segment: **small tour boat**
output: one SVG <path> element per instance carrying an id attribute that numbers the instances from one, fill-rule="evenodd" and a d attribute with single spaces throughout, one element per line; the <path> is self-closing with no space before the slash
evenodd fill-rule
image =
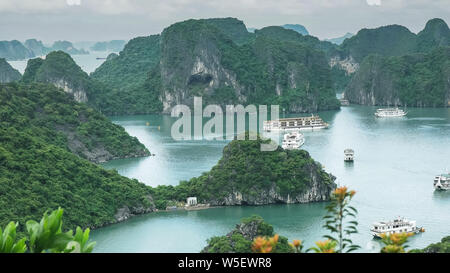
<path id="1" fill-rule="evenodd" d="M 292 132 L 285 134 L 283 137 L 282 148 L 287 150 L 300 149 L 300 147 L 304 144 L 305 140 L 304 135 L 298 132 Z"/>
<path id="2" fill-rule="evenodd" d="M 435 190 L 450 190 L 450 173 L 448 174 L 443 174 L 439 175 L 434 178 L 434 186 Z"/>
<path id="3" fill-rule="evenodd" d="M 372 235 L 375 237 L 381 238 L 382 234 L 390 235 L 396 233 L 415 233 L 424 232 L 424 229 L 416 226 L 416 221 L 412 221 L 405 219 L 407 218 L 402 218 L 398 217 L 398 218 L 392 221 L 384 222 L 383 221 L 374 223 L 370 230 Z"/>
<path id="4" fill-rule="evenodd" d="M 354 160 L 354 150 L 352 149 L 345 149 L 344 152 L 344 161 L 347 162 L 353 162 Z"/>
<path id="5" fill-rule="evenodd" d="M 375 113 L 375 116 L 378 117 L 401 117 L 406 116 L 407 112 L 406 112 L 401 109 L 397 108 L 391 108 L 377 109 Z"/>

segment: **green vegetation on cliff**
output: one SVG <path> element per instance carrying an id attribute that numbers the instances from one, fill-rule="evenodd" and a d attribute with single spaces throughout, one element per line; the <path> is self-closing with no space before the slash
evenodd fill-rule
<path id="1" fill-rule="evenodd" d="M 149 76 L 154 68 L 158 65 L 160 56 L 160 35 L 151 35 L 153 36 L 135 38 L 129 41 L 119 55 L 109 58 L 98 68 L 91 75 L 91 77 L 109 88 L 104 92 L 96 93 L 95 106 L 104 113 L 109 114 L 137 114 L 162 112 L 162 105 L 159 99 L 159 94 L 157 90 L 153 90 L 150 84 L 154 79 Z"/>
<path id="2" fill-rule="evenodd" d="M 0 58 L 0 83 L 5 83 L 12 82 L 20 80 L 22 76 L 19 71 L 18 71 L 11 66 L 4 58 Z"/>
<path id="3" fill-rule="evenodd" d="M 23 82 L 49 82 L 54 83 L 59 81 L 63 81 L 69 83 L 70 87 L 79 89 L 89 89 L 89 84 L 90 80 L 88 75 L 77 65 L 70 55 L 62 51 L 55 51 L 48 54 L 45 59 L 39 58 L 29 60 L 24 75 Z"/>
<path id="4" fill-rule="evenodd" d="M 122 109 L 127 107 L 119 96 L 114 96 L 112 90 L 102 83 L 92 78 L 77 65 L 70 55 L 62 51 L 53 51 L 47 55 L 45 59 L 37 58 L 29 60 L 23 77 L 22 81 L 26 83 L 36 82 L 51 83 L 58 87 L 62 88 L 73 96 L 76 101 L 83 102 L 98 109 L 105 114 L 112 114 L 116 113 L 117 109 Z"/>
<path id="5" fill-rule="evenodd" d="M 422 31 L 418 33 L 417 38 L 418 39 L 417 44 L 417 52 L 429 52 L 438 47 L 446 46 L 450 46 L 450 30 L 448 26 L 444 20 L 437 18 L 428 21 L 425 27 Z"/>
<path id="6" fill-rule="evenodd" d="M 450 47 L 440 47 L 427 54 L 415 54 L 398 57 L 384 57 L 377 55 L 371 55 L 367 57 L 361 65 L 359 70 L 353 77 L 345 92 L 345 96 L 352 102 L 369 105 L 399 105 L 417 107 L 445 107 L 450 106 L 450 85 L 448 81 L 450 73 Z"/>
<path id="7" fill-rule="evenodd" d="M 47 209 L 66 208 L 66 216 L 65 227 L 74 229 L 77 225 L 84 227 L 97 227 L 117 221 L 115 215 L 118 209 L 128 207 L 131 213 L 142 213 L 152 209 L 152 205 L 149 188 L 143 184 L 119 175 L 116 171 L 108 171 L 74 154 L 69 147 L 70 137 L 66 133 L 66 128 L 72 128 L 70 134 L 75 134 L 80 142 L 87 145 L 101 145 L 112 153 L 120 156 L 130 151 L 145 149 L 137 140 L 127 135 L 123 128 L 112 124 L 103 116 L 85 105 L 74 102 L 67 94 L 48 84 L 7 84 L 0 87 L 0 226 L 4 226 L 10 221 L 23 223 L 30 219 L 38 219 Z"/>
<path id="8" fill-rule="evenodd" d="M 229 18 L 214 18 L 202 20 L 209 24 L 211 24 L 217 28 L 227 36 L 235 43 L 238 45 L 241 45 L 249 42 L 254 36 L 252 33 L 248 32 L 246 27 L 243 21 L 233 18 L 227 17 Z"/>
<path id="9" fill-rule="evenodd" d="M 36 130 L 42 130 L 46 132 L 41 135 L 47 143 L 66 148 L 78 155 L 92 161 L 102 161 L 119 158 L 149 155 L 148 149 L 134 137 L 129 136 L 123 128 L 110 122 L 106 117 L 85 105 L 78 103 L 71 99 L 69 95 L 50 85 L 44 84 L 33 84 L 29 85 L 21 84 L 22 85 L 3 86 L 1 105 L 3 114 L 2 123 L 8 122 L 9 126 L 15 126 L 14 121 L 20 125 L 21 117 L 25 115 L 28 126 L 37 126 Z"/>
<path id="10" fill-rule="evenodd" d="M 414 52 L 416 48 L 416 35 L 408 30 L 407 28 L 399 25 L 392 25 L 373 29 L 362 29 L 354 36 L 345 40 L 341 46 L 341 50 L 347 55 L 352 56 L 355 61 L 360 62 L 369 54 L 379 54 L 385 56 L 398 56 Z"/>
<path id="11" fill-rule="evenodd" d="M 203 96 L 205 103 L 214 103 L 222 105 L 233 103 L 252 104 L 265 104 L 282 103 L 286 110 L 297 112 L 306 112 L 340 108 L 335 96 L 326 57 L 321 50 L 335 47 L 331 43 L 321 42 L 315 37 L 301 35 L 292 30 L 276 27 L 270 34 L 265 34 L 266 30 L 261 30 L 256 34 L 248 33 L 243 22 L 233 18 L 220 18 L 216 19 L 190 20 L 174 24 L 164 30 L 161 35 L 138 38 L 130 41 L 120 55 L 109 59 L 91 75 L 115 91 L 102 95 L 103 101 L 113 97 L 121 101 L 114 107 L 98 106 L 105 113 L 111 112 L 109 108 L 116 110 L 116 113 L 129 113 L 168 112 L 171 106 L 182 103 L 191 105 L 194 96 Z M 295 39 L 279 39 L 278 35 L 286 34 L 295 35 Z"/>
<path id="12" fill-rule="evenodd" d="M 168 200 L 177 201 L 185 201 L 188 196 L 196 196 L 200 202 L 216 205 L 256 205 L 276 203 L 302 203 L 329 200 L 331 191 L 335 188 L 334 177 L 323 170 L 321 165 L 313 160 L 305 150 L 284 150 L 280 147 L 274 152 L 260 150 L 261 144 L 268 141 L 259 139 L 257 140 L 234 140 L 224 148 L 223 155 L 218 164 L 209 171 L 200 176 L 187 181 L 183 181 L 177 186 L 159 186 L 154 189 L 154 197 L 156 206 L 161 209 L 166 208 Z"/>
<path id="13" fill-rule="evenodd" d="M 151 68 L 157 65 L 159 61 L 160 51 L 159 49 L 160 35 L 153 35 L 146 37 L 138 37 L 131 40 L 126 44 L 124 48 L 117 57 L 106 61 L 90 75 L 91 77 L 100 81 L 112 89 L 123 90 L 124 94 L 128 90 L 132 90 L 143 85 Z"/>

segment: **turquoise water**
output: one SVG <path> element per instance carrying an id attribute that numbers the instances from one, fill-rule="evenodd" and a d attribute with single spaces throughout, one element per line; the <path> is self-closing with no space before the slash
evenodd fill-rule
<path id="1" fill-rule="evenodd" d="M 450 109 L 410 109 L 407 118 L 389 119 L 378 119 L 373 116 L 374 107 L 350 106 L 338 111 L 321 112 L 320 116 L 331 125 L 331 129 L 305 133 L 306 142 L 303 148 L 311 153 L 314 159 L 322 163 L 327 171 L 335 174 L 338 185 L 345 185 L 358 191 L 352 203 L 358 210 L 359 233 L 354 236 L 354 241 L 362 247 L 361 252 L 374 252 L 379 250 L 379 243 L 370 236 L 369 229 L 372 222 L 402 216 L 416 220 L 419 226 L 425 226 L 426 232 L 416 236 L 410 242 L 410 247 L 423 247 L 450 234 L 450 192 L 434 192 L 432 185 L 433 177 L 450 169 Z M 254 207 L 228 207 L 197 211 L 161 212 L 136 217 L 128 221 L 92 231 L 92 239 L 98 242 L 94 251 L 101 252 L 198 252 L 205 246 L 207 237 L 224 234 L 231 230 L 240 218 L 256 214 L 263 216 L 265 220 L 274 226 L 276 232 L 291 239 L 302 239 L 308 247 L 327 233 L 322 228 L 325 203 L 277 205 Z M 176 185 L 180 181 L 199 175 L 216 164 L 227 141 L 188 141 L 176 142 L 170 138 L 170 128 L 174 119 L 161 115 L 114 117 L 113 122 L 122 125 L 130 134 L 135 136 L 154 153 L 154 157 L 118 160 L 106 163 L 104 167 L 117 169 L 122 175 L 138 179 L 151 186 L 162 184 Z M 352 148 L 356 151 L 354 165 L 343 164 L 343 152 L 345 148 Z"/>

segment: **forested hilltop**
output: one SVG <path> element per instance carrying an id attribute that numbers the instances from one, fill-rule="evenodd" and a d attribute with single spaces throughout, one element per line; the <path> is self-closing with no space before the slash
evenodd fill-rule
<path id="1" fill-rule="evenodd" d="M 189 20 L 172 25 L 164 30 L 160 35 L 138 38 L 130 41 L 119 55 L 103 63 L 91 76 L 114 89 L 113 92 L 103 94 L 103 100 L 107 101 L 114 97 L 121 97 L 128 108 L 124 109 L 125 113 L 170 112 L 171 107 L 180 103 L 191 105 L 194 96 L 203 96 L 205 103 L 226 104 L 279 104 L 289 112 L 314 112 L 319 110 L 338 109 L 339 104 L 335 97 L 330 75 L 331 71 L 324 52 L 320 50 L 318 38 L 313 42 L 294 31 L 278 27 L 275 31 L 286 32 L 297 35 L 297 39 L 280 40 L 259 30 L 254 34 L 247 31 L 243 22 L 233 18 L 218 19 Z M 99 109 L 108 113 L 112 107 L 104 106 Z M 127 101 L 138 101 L 137 106 Z"/>
<path id="2" fill-rule="evenodd" d="M 430 52 L 436 48 L 444 46 L 450 46 L 450 31 L 445 21 L 439 18 L 435 18 L 428 21 L 423 30 L 416 35 L 407 28 L 399 25 L 390 25 L 372 29 L 362 29 L 355 35 L 350 38 L 344 40 L 336 53 L 336 58 L 343 62 L 358 64 L 362 62 L 364 58 L 372 54 L 376 54 L 387 57 L 392 56 L 400 56 L 415 53 L 426 53 Z"/>
<path id="3" fill-rule="evenodd" d="M 261 144 L 269 141 L 258 138 L 258 140 L 234 140 L 224 148 L 222 157 L 217 164 L 210 171 L 188 181 L 183 181 L 177 186 L 158 186 L 154 192 L 155 205 L 162 210 L 167 206 L 179 202 L 184 202 L 188 196 L 196 196 L 200 202 L 212 205 L 259 205 L 281 203 L 303 203 L 323 201 L 329 200 L 331 192 L 336 188 L 335 177 L 323 170 L 321 164 L 314 161 L 305 150 L 284 150 L 280 147 L 274 152 L 260 151 Z"/>
<path id="4" fill-rule="evenodd" d="M 129 136 L 122 127 L 113 124 L 102 115 L 83 104 L 77 103 L 67 94 L 49 84 L 0 84 L 0 226 L 4 226 L 9 221 L 18 221 L 22 223 L 29 219 L 37 219 L 48 209 L 55 209 L 60 206 L 66 209 L 65 223 L 70 229 L 78 225 L 85 227 L 96 227 L 126 219 L 129 215 L 152 211 L 153 205 L 149 188 L 137 181 L 120 176 L 116 171 L 108 171 L 86 160 L 98 161 L 105 159 L 149 154 L 147 149 L 134 138 Z"/>

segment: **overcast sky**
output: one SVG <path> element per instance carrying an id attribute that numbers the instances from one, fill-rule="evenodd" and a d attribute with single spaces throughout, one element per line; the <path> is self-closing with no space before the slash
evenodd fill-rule
<path id="1" fill-rule="evenodd" d="M 116 39 L 128 39 L 138 36 L 160 33 L 164 28 L 175 22 L 193 18 L 234 17 L 241 19 L 249 27 L 259 28 L 270 25 L 303 24 L 311 34 L 322 39 L 341 36 L 347 32 L 355 33 L 362 28 L 371 28 L 391 24 L 402 24 L 415 33 L 421 30 L 428 19 L 439 17 L 450 23 L 450 0 L 158 0 L 0 0 L 0 40 L 5 40 L 35 38 L 48 42 L 64 39 L 74 41 L 94 41 Z"/>

